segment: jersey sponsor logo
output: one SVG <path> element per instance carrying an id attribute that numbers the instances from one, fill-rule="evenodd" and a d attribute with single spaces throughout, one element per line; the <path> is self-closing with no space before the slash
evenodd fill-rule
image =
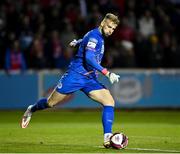
<path id="1" fill-rule="evenodd" d="M 94 38 L 90 38 L 87 44 L 87 48 L 94 49 L 95 49 L 96 46 L 98 42 L 98 40 Z"/>
<path id="2" fill-rule="evenodd" d="M 89 48 L 95 49 L 96 45 L 96 43 L 89 41 L 87 45 L 88 49 Z"/>

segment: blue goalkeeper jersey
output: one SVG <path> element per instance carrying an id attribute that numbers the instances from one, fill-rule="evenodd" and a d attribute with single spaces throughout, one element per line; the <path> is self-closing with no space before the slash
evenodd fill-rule
<path id="1" fill-rule="evenodd" d="M 97 71 L 101 72 L 104 69 L 100 64 L 102 60 L 102 58 L 104 54 L 104 41 L 103 36 L 100 32 L 98 28 L 97 28 L 90 31 L 86 34 L 85 35 L 79 45 L 79 48 L 77 53 L 72 61 L 69 66 L 70 71 L 71 70 L 87 76 L 89 77 L 96 78 L 97 78 Z"/>

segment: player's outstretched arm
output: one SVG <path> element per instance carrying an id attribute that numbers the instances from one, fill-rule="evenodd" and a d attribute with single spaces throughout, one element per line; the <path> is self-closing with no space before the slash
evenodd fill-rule
<path id="1" fill-rule="evenodd" d="M 75 47 L 81 43 L 82 41 L 82 39 L 77 40 L 75 39 L 69 43 L 69 46 L 74 47 Z"/>
<path id="2" fill-rule="evenodd" d="M 112 84 L 116 82 L 120 82 L 119 81 L 120 76 L 114 73 L 109 72 L 106 68 L 102 67 L 101 65 L 96 62 L 95 56 L 94 52 L 90 50 L 86 50 L 86 59 L 87 63 L 94 67 L 94 68 L 100 72 L 107 77 L 108 77 L 111 83 Z"/>

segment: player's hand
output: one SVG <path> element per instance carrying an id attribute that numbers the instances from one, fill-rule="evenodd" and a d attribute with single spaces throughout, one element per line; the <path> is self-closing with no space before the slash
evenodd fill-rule
<path id="1" fill-rule="evenodd" d="M 78 41 L 75 39 L 69 43 L 69 46 L 74 47 L 77 45 Z"/>
<path id="2" fill-rule="evenodd" d="M 108 72 L 106 75 L 109 79 L 111 83 L 112 84 L 116 82 L 120 82 L 119 81 L 120 76 L 114 73 Z"/>

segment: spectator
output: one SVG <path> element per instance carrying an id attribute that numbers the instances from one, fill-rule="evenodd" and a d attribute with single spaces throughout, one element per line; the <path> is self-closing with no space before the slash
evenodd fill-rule
<path id="1" fill-rule="evenodd" d="M 55 30 L 51 32 L 51 36 L 49 42 L 48 40 L 46 52 L 48 59 L 49 62 L 50 60 L 50 66 L 53 68 L 61 68 L 60 62 L 61 63 L 63 59 L 63 47 L 59 36 L 59 32 Z"/>
<path id="2" fill-rule="evenodd" d="M 30 62 L 30 67 L 36 69 L 45 69 L 47 67 L 47 63 L 44 50 L 44 43 L 42 37 L 43 36 L 36 36 L 36 37 L 33 42 L 32 45 L 30 52 L 30 58 L 31 64 Z"/>
<path id="3" fill-rule="evenodd" d="M 155 34 L 155 29 L 154 18 L 152 16 L 150 11 L 148 10 L 147 9 L 141 18 L 140 17 L 139 24 L 139 31 L 145 39 L 148 39 L 149 36 L 153 34 Z"/>
<path id="4" fill-rule="evenodd" d="M 137 67 L 142 68 L 146 68 L 150 66 L 149 61 L 149 55 L 147 54 L 149 46 L 149 42 L 146 38 L 145 40 L 141 33 L 137 33 L 136 38 L 134 43 L 135 57 L 137 63 Z"/>
<path id="5" fill-rule="evenodd" d="M 26 70 L 26 62 L 23 55 L 22 51 L 20 50 L 19 41 L 17 40 L 15 40 L 13 44 L 12 48 L 7 48 L 5 58 L 5 68 L 8 72 L 17 71 L 22 71 Z"/>
<path id="6" fill-rule="evenodd" d="M 170 54 L 169 60 L 171 69 L 172 68 L 180 68 L 180 47 L 178 42 L 176 38 L 174 37 L 172 40 L 171 46 L 169 52 L 170 52 L 169 56 Z"/>
<path id="7" fill-rule="evenodd" d="M 92 13 L 88 16 L 88 20 L 89 28 L 92 27 L 97 26 L 100 22 L 102 19 L 102 14 L 99 9 L 99 6 L 96 4 L 92 5 L 92 6 L 91 10 L 92 8 Z"/>
<path id="8" fill-rule="evenodd" d="M 123 16 L 121 26 L 116 30 L 119 31 L 115 33 L 117 34 L 113 36 L 115 36 L 115 40 L 119 40 L 121 41 L 125 40 L 128 41 L 133 42 L 135 37 L 135 32 L 133 28 L 128 25 L 128 20 L 125 16 L 124 18 Z"/>
<path id="9" fill-rule="evenodd" d="M 155 35 L 152 35 L 150 38 L 150 42 L 148 50 L 148 53 L 146 54 L 150 54 L 147 56 L 149 57 L 149 61 L 150 67 L 156 68 L 158 67 L 162 67 L 163 65 L 164 52 L 163 51 L 161 46 L 159 42 L 159 38 Z"/>
<path id="10" fill-rule="evenodd" d="M 50 45 L 50 39 L 47 43 L 48 38 L 52 31 L 56 31 L 59 33 L 61 50 L 60 54 L 63 62 L 66 63 L 65 59 L 67 53 L 71 55 L 72 52 L 65 52 L 71 49 L 66 49 L 68 42 L 75 38 L 81 38 L 84 32 L 99 24 L 104 13 L 111 12 L 118 14 L 120 18 L 121 24 L 116 30 L 117 31 L 114 36 L 106 41 L 107 42 L 105 46 L 110 50 L 106 56 L 105 52 L 105 59 L 104 63 L 110 63 L 112 68 L 124 65 L 118 64 L 117 57 L 120 57 L 124 50 L 121 45 L 121 41 L 129 41 L 133 46 L 133 50 L 136 60 L 135 67 L 147 68 L 148 67 L 156 67 L 150 61 L 150 60 L 154 54 L 150 47 L 152 47 L 152 42 L 149 42 L 152 35 L 156 35 L 159 40 L 157 44 L 161 46 L 163 55 L 163 65 L 160 66 L 166 68 L 178 67 L 179 65 L 177 60 L 179 48 L 180 32 L 180 17 L 179 0 L 165 0 L 161 1 L 153 0 L 100 0 L 94 1 L 80 0 L 76 1 L 70 0 L 71 1 L 48 0 L 34 0 L 30 1 L 26 0 L 15 1 L 11 0 L 3 0 L 0 4 L 0 69 L 4 68 L 6 50 L 11 48 L 11 44 L 14 44 L 15 40 L 19 40 L 20 48 L 24 55 L 27 67 L 40 69 L 47 68 L 62 68 L 54 63 L 59 60 L 51 58 L 57 55 L 53 52 L 56 45 Z M 37 34 L 44 38 L 37 39 Z M 38 50 L 34 48 L 40 48 L 40 52 Z M 43 47 L 47 44 L 47 48 Z M 35 59 L 35 63 L 31 62 Z"/>
<path id="11" fill-rule="evenodd" d="M 162 34 L 161 41 L 161 45 L 163 49 L 164 53 L 164 58 L 163 62 L 164 60 L 163 65 L 166 69 L 167 68 L 172 66 L 172 61 L 170 60 L 171 54 L 170 50 L 171 52 L 171 47 L 172 39 L 169 33 L 165 32 Z"/>
<path id="12" fill-rule="evenodd" d="M 61 61 L 61 65 L 60 68 L 65 69 L 67 68 L 69 64 L 72 59 L 73 55 L 73 49 L 68 46 L 67 46 L 64 51 L 63 54 L 64 57 L 62 63 Z"/>
<path id="13" fill-rule="evenodd" d="M 75 24 L 79 14 L 80 14 L 79 6 L 77 6 L 72 3 L 70 3 L 70 4 L 66 6 L 65 11 L 65 19 L 69 19 L 68 20 L 72 26 L 73 25 Z"/>
<path id="14" fill-rule="evenodd" d="M 63 31 L 60 33 L 60 38 L 62 43 L 64 47 L 67 47 L 69 43 L 72 39 L 78 38 L 76 34 L 73 30 L 73 27 L 67 18 L 66 20 L 65 18 L 64 25 L 65 23 Z"/>
<path id="15" fill-rule="evenodd" d="M 119 54 L 115 56 L 114 61 L 116 67 L 120 67 L 127 68 L 135 67 L 136 65 L 135 59 L 134 50 L 133 44 L 129 41 L 124 40 L 122 41 L 120 42 L 122 43 L 116 43 L 116 48 L 119 53 Z"/>
<path id="16" fill-rule="evenodd" d="M 127 24 L 130 28 L 131 27 L 135 32 L 137 28 L 137 24 L 136 21 L 137 23 L 135 13 L 132 11 L 128 11 L 127 16 Z"/>
<path id="17" fill-rule="evenodd" d="M 29 59 L 30 55 L 30 51 L 29 51 L 33 41 L 33 35 L 31 31 L 22 31 L 20 37 L 20 47 L 24 54 L 27 64 L 28 68 L 30 63 Z"/>

